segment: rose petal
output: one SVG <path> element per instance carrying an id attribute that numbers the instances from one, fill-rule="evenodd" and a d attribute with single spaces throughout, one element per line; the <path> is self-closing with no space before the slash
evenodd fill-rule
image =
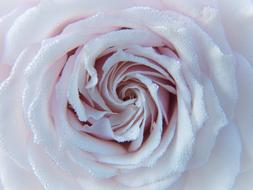
<path id="1" fill-rule="evenodd" d="M 253 134 L 253 126 L 252 128 L 253 119 L 252 115 L 253 111 L 253 89 L 251 83 L 252 80 L 253 82 L 253 68 L 251 64 L 244 58 L 240 55 L 236 53 L 237 63 L 237 67 L 236 65 L 237 73 L 238 88 L 239 94 L 237 106 L 235 112 L 235 119 L 236 121 L 242 138 L 243 146 L 245 153 L 249 154 L 251 158 L 250 160 L 251 166 L 253 163 L 253 152 L 252 147 L 253 139 L 252 139 L 250 134 Z M 242 163 L 245 164 L 247 163 Z"/>
<path id="2" fill-rule="evenodd" d="M 0 17 L 4 15 L 9 13 L 17 8 L 21 7 L 19 6 L 24 6 L 24 4 L 30 5 L 30 6 L 36 3 L 37 2 L 39 1 L 37 0 L 13 0 L 11 1 L 1 1 L 0 4 Z"/>
<path id="3" fill-rule="evenodd" d="M 231 189 L 234 190 L 251 190 L 253 185 L 252 176 L 253 178 L 253 170 L 252 170 L 245 172 L 241 174 L 237 177 L 233 188 Z"/>
<path id="4" fill-rule="evenodd" d="M 177 129 L 170 145 L 166 151 L 161 158 L 157 161 L 155 165 L 151 165 L 151 167 L 143 167 L 137 168 L 133 171 L 131 173 L 123 174 L 117 177 L 117 180 L 121 183 L 127 186 L 140 188 L 141 185 L 146 184 L 151 184 L 161 180 L 168 179 L 168 184 L 171 185 L 179 176 L 185 169 L 187 162 L 191 156 L 191 152 L 194 135 L 193 134 L 190 117 L 189 113 L 183 101 L 179 97 L 179 101 L 178 105 L 179 111 L 175 110 L 179 114 L 177 118 Z M 131 183 L 128 182 L 131 181 Z"/>
<path id="5" fill-rule="evenodd" d="M 129 18 L 136 19 L 136 18 L 157 34 L 164 38 L 173 44 L 181 59 L 189 64 L 192 63 L 199 63 L 189 65 L 195 73 L 203 72 L 212 80 L 219 99 L 226 112 L 229 116 L 233 115 L 232 112 L 234 109 L 237 93 L 235 75 L 235 70 L 234 66 L 235 62 L 234 57 L 228 52 L 222 52 L 221 50 L 208 35 L 208 34 L 204 31 L 190 19 L 174 12 L 164 12 L 162 13 L 152 9 L 146 8 L 133 8 L 128 10 L 124 13 L 129 15 Z M 228 104 L 225 102 L 231 102 Z M 226 70 L 226 72 L 222 71 Z"/>
<path id="6" fill-rule="evenodd" d="M 84 170 L 92 177 L 99 179 L 109 179 L 117 175 L 119 175 L 120 171 L 117 168 L 111 167 L 108 165 L 104 165 L 97 162 L 93 159 L 90 159 L 88 155 L 83 152 L 77 149 L 72 149 L 69 154 L 69 156 L 72 160 L 74 163 L 78 165 L 78 167 L 81 167 L 83 173 L 84 171 Z"/>
<path id="7" fill-rule="evenodd" d="M 197 169 L 194 169 L 187 172 L 184 175 L 177 183 L 176 189 L 189 190 L 202 190 L 203 188 L 208 190 L 219 189 L 230 189 L 233 185 L 234 181 L 240 170 L 240 162 L 241 144 L 239 135 L 236 128 L 233 124 L 229 124 L 229 125 L 222 129 L 222 130 L 219 134 L 214 150 L 207 164 Z"/>
<path id="8" fill-rule="evenodd" d="M 84 133 L 82 134 L 69 126 L 71 124 L 67 120 L 67 114 L 66 110 L 67 108 L 67 97 L 66 92 L 70 81 L 69 78 L 71 77 L 70 73 L 73 72 L 73 68 L 75 59 L 69 59 L 64 69 L 63 74 L 56 88 L 56 93 L 55 104 L 53 112 L 56 127 L 59 127 L 58 132 L 60 135 L 60 143 L 63 146 L 68 146 L 68 143 L 70 143 L 76 147 L 83 149 L 85 151 L 92 152 L 92 153 L 109 155 L 114 154 L 121 154 L 125 152 L 125 151 L 122 147 L 115 143 L 96 138 Z"/>
<path id="9" fill-rule="evenodd" d="M 24 119 L 22 116 L 23 114 L 22 99 L 21 99 L 24 86 L 24 78 L 22 74 L 24 70 L 27 65 L 31 60 L 35 54 L 38 49 L 38 44 L 30 48 L 23 51 L 18 58 L 8 78 L 1 84 L 0 89 L 0 122 L 1 120 L 0 127 L 0 145 L 3 149 L 7 151 L 12 158 L 19 163 L 22 163 L 21 166 L 27 168 L 29 167 L 27 162 L 26 153 L 26 147 L 27 139 L 30 134 L 29 129 L 25 123 Z M 10 107 L 10 101 L 13 104 Z"/>
<path id="10" fill-rule="evenodd" d="M 120 156 L 108 156 L 98 157 L 99 162 L 107 163 L 123 165 L 133 165 L 137 164 L 141 162 L 145 159 L 156 149 L 159 144 L 161 138 L 162 130 L 162 115 L 157 97 L 157 93 L 158 89 L 156 85 L 151 81 L 147 78 L 144 77 L 140 75 L 137 75 L 137 77 L 141 82 L 145 84 L 149 91 L 157 106 L 158 111 L 158 115 L 156 120 L 155 122 L 151 124 L 150 134 L 144 145 L 141 148 L 141 149 L 136 152 L 127 154 L 128 155 Z"/>
<path id="11" fill-rule="evenodd" d="M 231 2 L 228 0 L 219 0 L 221 1 L 217 1 L 221 15 L 222 21 L 225 31 L 228 40 L 233 49 L 243 55 L 249 60 L 252 65 L 253 62 L 253 55 L 251 50 L 253 49 L 253 40 L 252 36 L 253 30 L 253 4 L 252 0 L 233 0 L 235 1 Z M 231 12 L 233 13 L 232 18 L 231 16 Z"/>
<path id="12" fill-rule="evenodd" d="M 207 163 L 212 152 L 212 151 L 217 139 L 216 138 L 219 133 L 220 130 L 225 126 L 226 126 L 228 121 L 225 115 L 224 111 L 220 105 L 220 104 L 216 94 L 215 96 L 215 90 L 213 86 L 209 80 L 205 80 L 204 85 L 204 98 L 205 98 L 204 102 L 206 103 L 206 108 L 208 116 L 207 121 L 205 122 L 203 127 L 198 131 L 197 130 L 197 135 L 193 149 L 193 154 L 191 159 L 188 165 L 188 168 L 192 168 L 199 167 L 202 165 Z"/>
<path id="13" fill-rule="evenodd" d="M 0 17 L 0 49 L 1 53 L 0 58 L 0 63 L 9 64 L 11 64 L 3 61 L 2 60 L 2 59 L 5 53 L 5 49 L 4 47 L 7 33 L 9 29 L 10 28 L 17 17 L 24 12 L 27 7 L 23 6 L 18 8 L 17 8 L 10 12 L 6 15 L 2 17 Z M 1 0 L 0 4 L 2 2 Z M 0 6 L 1 8 L 1 4 Z"/>
<path id="14" fill-rule="evenodd" d="M 32 143 L 34 142 L 30 142 L 29 149 L 29 155 L 28 153 L 30 163 L 32 167 L 34 173 L 45 189 L 55 189 L 59 188 L 65 190 L 67 190 L 73 188 L 78 190 L 82 189 L 78 182 L 68 174 L 62 170 L 59 170 L 56 163 L 52 160 L 51 159 L 47 153 L 43 151 L 43 149 L 38 145 Z"/>
<path id="15" fill-rule="evenodd" d="M 11 66 L 6 64 L 0 64 L 0 83 L 6 79 L 9 75 L 11 70 Z"/>
<path id="16" fill-rule="evenodd" d="M 41 190 L 43 189 L 40 183 L 36 178 L 31 171 L 31 167 L 30 170 L 26 170 L 22 168 L 6 154 L 2 152 L 0 152 L 0 169 L 1 167 L 0 174 L 1 178 L 0 189 L 16 190 L 21 188 L 20 187 L 27 189 L 32 189 Z"/>
<path id="17" fill-rule="evenodd" d="M 220 13 L 221 11 L 218 6 L 216 2 L 217 1 L 203 0 L 193 0 L 189 1 L 185 0 L 162 0 L 164 6 L 168 8 L 166 9 L 171 9 L 183 14 L 186 15 L 191 18 L 200 25 L 202 29 L 206 31 L 208 34 L 215 42 L 221 49 L 223 52 L 230 53 L 231 51 L 228 43 L 226 40 L 226 35 L 224 32 L 224 27 L 222 21 L 221 23 Z"/>

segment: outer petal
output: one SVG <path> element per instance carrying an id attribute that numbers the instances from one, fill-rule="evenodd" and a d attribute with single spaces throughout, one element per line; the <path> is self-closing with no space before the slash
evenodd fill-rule
<path id="1" fill-rule="evenodd" d="M 0 15 L 0 53 L 0 63 L 2 63 L 2 60 L 1 60 L 4 55 L 3 56 L 4 49 L 3 49 L 4 47 L 6 36 L 10 27 L 11 27 L 13 23 L 18 16 L 24 12 L 27 7 L 23 6 L 24 7 L 20 7 L 10 12 L 6 15 L 5 15 L 1 17 Z M 0 8 L 1 6 L 1 2 L 3 2 L 2 0 L 0 3 Z M 6 61 L 5 64 L 7 64 Z"/>
<path id="2" fill-rule="evenodd" d="M 197 137 L 194 144 L 193 151 L 194 153 L 188 166 L 189 168 L 193 168 L 201 166 L 207 163 L 211 154 L 219 133 L 222 128 L 227 125 L 228 122 L 223 110 L 220 105 L 219 101 L 215 93 L 215 90 L 210 82 L 211 81 L 206 81 L 205 84 L 204 88 L 205 100 L 208 113 L 208 118 L 204 125 L 197 133 Z"/>
<path id="3" fill-rule="evenodd" d="M 9 75 L 10 74 L 11 66 L 6 64 L 0 64 L 0 83 L 6 79 Z"/>
<path id="4" fill-rule="evenodd" d="M 217 2 L 219 5 L 219 10 L 220 10 L 223 23 L 228 40 L 233 49 L 237 51 L 243 55 L 253 64 L 253 55 L 252 51 L 253 47 L 253 40 L 252 36 L 253 30 L 253 1 L 251 0 L 232 0 L 234 1 L 226 0 L 218 0 Z"/>
<path id="5" fill-rule="evenodd" d="M 30 61 L 34 54 L 37 48 L 33 47 L 30 49 L 24 50 L 22 54 L 19 57 L 14 66 L 10 75 L 0 86 L 0 143 L 0 147 L 6 150 L 12 158 L 16 158 L 16 161 L 23 163 L 23 167 L 27 167 L 26 152 L 26 144 L 27 138 L 30 134 L 28 129 L 22 116 L 23 114 L 21 97 L 22 95 L 23 85 L 24 79 L 22 74 L 25 66 Z"/>
<path id="6" fill-rule="evenodd" d="M 23 0 L 15 0 L 7 1 L 1 0 L 0 3 L 0 17 L 6 14 L 7 14 L 16 8 L 17 8 L 18 4 L 19 6 L 20 4 Z"/>
<path id="7" fill-rule="evenodd" d="M 231 190 L 251 190 L 253 186 L 253 170 L 250 170 L 250 171 L 242 173 L 242 174 L 238 176 L 233 189 Z"/>
<path id="8" fill-rule="evenodd" d="M 218 7 L 215 1 L 216 0 L 210 1 L 212 0 L 160 0 L 164 3 L 164 7 L 166 7 L 166 9 L 171 9 L 188 16 L 193 19 L 196 23 L 198 23 L 201 28 L 206 31 L 219 47 L 222 51 L 226 53 L 230 51 L 230 49 L 226 40 L 222 23 L 220 18 L 219 11 Z"/>
<path id="9" fill-rule="evenodd" d="M 115 12 L 118 10 L 128 8 L 134 6 L 143 6 L 153 4 L 148 2 L 144 3 L 132 1 L 127 1 L 109 0 L 105 1 L 101 0 L 92 1 L 86 0 L 77 0 L 73 1 L 67 0 L 44 0 L 38 5 L 28 10 L 18 18 L 12 26 L 8 33 L 6 45 L 6 56 L 4 60 L 12 62 L 19 52 L 30 44 L 33 43 L 39 42 L 44 39 L 54 35 L 62 31 L 62 30 L 67 23 L 72 22 L 78 19 L 87 17 L 88 16 L 94 15 L 98 12 L 107 12 L 105 11 Z"/>
<path id="10" fill-rule="evenodd" d="M 251 64 L 245 59 L 241 56 L 237 54 L 237 79 L 238 83 L 239 97 L 237 105 L 235 117 L 241 136 L 242 137 L 244 158 L 248 156 L 248 160 L 245 160 L 243 164 L 244 164 L 242 170 L 246 170 L 253 167 L 253 150 L 252 148 L 253 140 L 252 136 L 253 132 L 253 88 L 252 84 L 253 78 L 253 68 Z"/>
<path id="11" fill-rule="evenodd" d="M 33 170 L 33 171 L 37 177 L 44 187 L 46 189 L 52 190 L 57 189 L 68 190 L 70 189 L 81 190 L 80 186 L 74 178 L 64 171 L 59 169 L 56 163 L 51 159 L 47 153 L 42 150 L 44 149 L 37 145 L 30 142 L 29 151 L 29 155 L 28 153 L 30 163 L 31 163 Z"/>
<path id="12" fill-rule="evenodd" d="M 6 154 L 2 152 L 0 152 L 0 169 L 1 167 L 0 174 L 0 190 L 1 190 L 1 184 L 2 182 L 3 189 L 10 190 L 16 190 L 20 189 L 20 188 L 29 190 L 32 189 L 41 190 L 43 189 L 40 183 L 36 178 L 32 172 L 32 170 L 29 171 L 21 168 Z"/>
<path id="13" fill-rule="evenodd" d="M 175 190 L 204 190 L 202 189 L 209 190 L 227 190 L 231 188 L 234 182 L 236 176 L 237 176 L 240 169 L 240 157 L 241 149 L 240 138 L 237 131 L 236 127 L 232 124 L 231 124 L 222 129 L 219 135 L 216 145 L 208 163 L 204 166 L 194 170 L 187 172 L 179 181 L 175 186 Z"/>

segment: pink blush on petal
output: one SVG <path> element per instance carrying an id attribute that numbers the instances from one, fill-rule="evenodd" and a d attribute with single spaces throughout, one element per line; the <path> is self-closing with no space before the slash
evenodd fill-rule
<path id="1" fill-rule="evenodd" d="M 0 83 L 6 79 L 9 75 L 12 67 L 10 66 L 12 65 L 4 64 L 0 64 Z"/>

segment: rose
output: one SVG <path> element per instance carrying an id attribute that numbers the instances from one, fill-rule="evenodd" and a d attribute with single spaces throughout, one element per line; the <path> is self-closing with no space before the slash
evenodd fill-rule
<path id="1" fill-rule="evenodd" d="M 1 84 L 0 93 L 0 105 L 1 182 L 4 189 L 166 189 L 245 189 L 250 187 L 252 173 L 251 124 L 253 111 L 252 102 L 253 91 L 250 82 L 253 76 L 252 37 L 252 2 L 222 1 L 214 3 L 207 1 L 111 1 L 57 1 L 19 2 L 17 7 L 0 21 L 1 42 L 0 67 Z M 5 14 L 17 4 L 8 4 L 8 9 L 1 5 L 1 13 Z"/>
<path id="2" fill-rule="evenodd" d="M 43 2 L 35 8 L 26 8 L 32 5 L 23 6 L 1 20 L 2 41 L 1 46 L 1 77 L 3 81 L 0 94 L 1 108 L 1 144 L 3 149 L 1 157 L 1 181 L 5 189 L 39 189 L 43 187 L 47 189 L 163 189 L 169 187 L 176 189 L 228 189 L 233 186 L 238 189 L 245 189 L 250 181 L 244 180 L 251 175 L 250 123 L 252 112 L 251 87 L 246 83 L 252 79 L 252 68 L 248 62 L 253 62 L 250 50 L 252 46 L 250 15 L 252 11 L 250 6 L 242 5 L 236 12 L 232 23 L 227 19 L 232 15 L 227 13 L 237 7 L 235 1 L 228 10 L 227 3 L 219 2 L 218 6 L 196 2 L 182 4 L 175 2 L 161 4 L 146 2 L 135 2 L 111 4 L 107 2 L 98 8 L 79 2 Z M 127 119 L 128 114 L 134 118 L 125 133 L 119 130 L 112 131 L 108 120 L 118 126 Z M 141 130 L 146 132 L 144 144 L 139 144 Z M 244 29 L 244 35 L 230 32 L 239 27 Z M 115 93 L 111 102 L 107 94 L 107 86 L 110 93 Z M 154 8 L 130 8 L 136 4 Z M 144 131 L 143 122 L 140 117 L 144 117 L 147 124 Z M 82 127 L 81 123 L 85 126 L 94 123 L 93 127 Z M 100 139 L 114 139 L 114 143 Z M 101 10 L 105 12 L 92 17 L 96 13 Z M 117 102 L 117 94 L 123 101 Z M 125 72 L 127 76 L 118 80 Z M 113 114 L 100 110 L 111 110 Z M 143 113 L 133 111 L 143 109 Z M 79 98 L 78 90 L 82 98 L 82 102 Z M 134 143 L 122 143 L 126 140 Z M 102 133 L 98 128 L 103 126 Z M 57 6 L 60 12 L 55 12 Z M 93 134 L 96 138 L 86 134 Z M 123 106 L 129 103 L 129 107 Z"/>

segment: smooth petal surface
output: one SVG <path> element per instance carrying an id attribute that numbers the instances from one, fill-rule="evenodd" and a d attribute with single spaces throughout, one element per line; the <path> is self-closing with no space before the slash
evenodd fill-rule
<path id="1" fill-rule="evenodd" d="M 6 79 L 9 75 L 11 70 L 11 66 L 6 64 L 0 64 L 0 83 Z"/>
<path id="2" fill-rule="evenodd" d="M 222 1 L 217 1 L 218 4 L 220 9 L 223 26 L 224 26 L 227 37 L 230 44 L 233 49 L 241 54 L 253 64 L 253 56 L 252 52 L 253 46 L 253 40 L 252 36 L 253 30 L 253 2 L 250 0 L 244 0 L 240 1 L 236 0 L 232 2 L 231 2 L 227 0 L 220 0 Z M 233 19 L 231 19 L 231 12 L 233 12 Z"/>
<path id="3" fill-rule="evenodd" d="M 65 190 L 67 190 L 73 188 L 78 190 L 82 190 L 80 186 L 75 179 L 73 179 L 67 174 L 63 171 L 60 171 L 56 164 L 53 160 L 50 159 L 49 155 L 45 152 L 43 152 L 43 149 L 37 145 L 36 145 L 32 143 L 31 144 L 29 148 L 29 152 L 28 157 L 29 155 L 29 160 L 33 169 L 33 171 L 45 189 L 55 189 L 59 188 Z"/>
<path id="4" fill-rule="evenodd" d="M 0 1 L 0 17 L 9 13 L 15 9 L 21 7 L 19 6 L 23 6 L 25 4 L 30 5 L 28 4 L 32 5 L 36 3 L 37 2 L 39 1 L 36 0 L 14 0 L 10 1 Z"/>
<path id="5" fill-rule="evenodd" d="M 249 190 L 251 189 L 253 184 L 252 180 L 253 172 L 252 170 L 250 170 L 248 171 L 243 173 L 238 176 L 236 180 L 233 188 L 231 189 L 234 190 Z"/>
<path id="6" fill-rule="evenodd" d="M 216 189 L 219 190 L 231 189 L 233 185 L 236 178 L 240 171 L 240 159 L 241 147 L 240 138 L 237 131 L 236 126 L 232 125 L 225 126 L 220 133 L 217 141 L 211 156 L 207 164 L 197 169 L 194 169 L 188 172 L 182 177 L 176 185 L 175 183 L 175 189 L 190 190 L 200 190 L 204 188 L 210 190 Z"/>
<path id="7" fill-rule="evenodd" d="M 30 170 L 26 170 L 22 168 L 6 154 L 5 153 L 1 151 L 0 156 L 0 163 L 1 171 L 0 169 L 1 183 L 0 190 L 2 185 L 3 190 L 7 189 L 12 190 L 16 190 L 20 189 L 20 187 L 27 189 L 32 189 L 41 190 L 43 189 L 41 185 L 34 175 L 30 167 Z"/>
<path id="8" fill-rule="evenodd" d="M 237 77 L 239 94 L 236 112 L 235 115 L 235 119 L 237 123 L 240 133 L 242 139 L 243 147 L 243 152 L 247 157 L 247 155 L 250 157 L 248 161 L 245 161 L 241 164 L 247 168 L 243 170 L 252 169 L 253 163 L 253 153 L 252 144 L 253 142 L 251 137 L 250 136 L 253 132 L 253 119 L 252 115 L 253 111 L 253 89 L 251 83 L 253 80 L 253 68 L 251 64 L 244 58 L 240 55 L 236 53 L 237 61 Z"/>

